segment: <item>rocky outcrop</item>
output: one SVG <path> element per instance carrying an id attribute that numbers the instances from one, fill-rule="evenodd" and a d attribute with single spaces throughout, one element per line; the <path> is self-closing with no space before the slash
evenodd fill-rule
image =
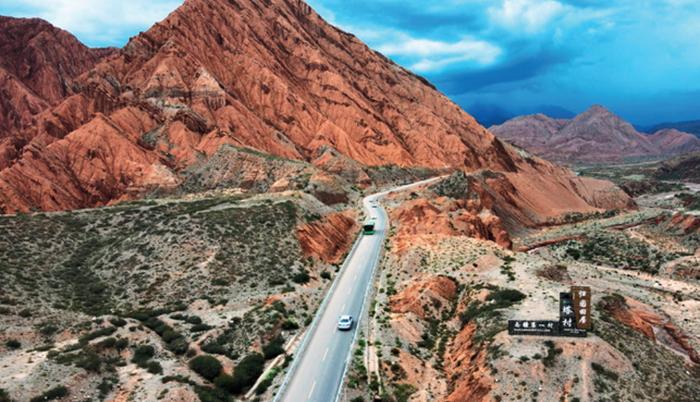
<path id="1" fill-rule="evenodd" d="M 395 240 L 400 251 L 410 246 L 418 236 L 432 236 L 434 240 L 447 236 L 466 236 L 496 242 L 503 247 L 510 248 L 511 244 L 508 234 L 501 225 L 500 218 L 486 210 L 470 207 L 468 201 L 450 199 L 444 197 L 431 200 L 421 198 L 406 202 L 391 212 L 391 219 L 398 225 L 398 230 Z"/>
<path id="2" fill-rule="evenodd" d="M 409 312 L 422 319 L 426 319 L 430 317 L 438 317 L 442 316 L 443 311 L 450 311 L 452 305 L 455 303 L 457 294 L 457 284 L 454 279 L 441 275 L 418 279 L 410 283 L 410 285 L 397 294 L 391 297 L 390 302 L 390 306 L 392 313 L 397 313 L 404 314 Z"/>
<path id="3" fill-rule="evenodd" d="M 297 233 L 298 240 L 304 255 L 314 257 L 326 263 L 337 263 L 341 262 L 345 254 L 349 249 L 354 239 L 357 226 L 356 220 L 347 213 L 333 213 L 323 217 L 318 220 L 305 224 L 298 228 Z"/>
<path id="4" fill-rule="evenodd" d="M 95 66 L 97 62 L 114 52 L 114 49 L 89 49 L 69 33 L 55 27 L 45 21 L 38 19 L 15 18 L 0 16 L 0 105 L 0 139 L 32 125 L 34 116 L 73 93 L 74 79 Z"/>
<path id="5" fill-rule="evenodd" d="M 491 401 L 489 395 L 493 387 L 493 380 L 489 373 L 486 350 L 475 344 L 474 338 L 477 328 L 475 322 L 470 322 L 462 328 L 449 345 L 444 357 L 444 370 L 446 375 L 450 380 L 449 394 L 443 400 L 447 402 L 476 401 Z"/>
<path id="6" fill-rule="evenodd" d="M 633 299 L 620 296 L 612 296 L 601 301 L 601 307 L 613 317 L 623 324 L 641 333 L 648 338 L 684 355 L 692 362 L 696 364 L 700 363 L 700 355 L 692 346 L 686 334 L 685 334 L 668 319 L 655 312 L 649 307 Z"/>
<path id="7" fill-rule="evenodd" d="M 571 120 L 553 119 L 541 114 L 518 117 L 489 129 L 500 138 L 512 143 L 533 153 L 551 160 L 566 162 L 611 162 L 637 158 L 645 158 L 676 155 L 700 150 L 700 140 L 693 135 L 675 130 L 661 130 L 650 136 L 640 133 L 630 124 L 601 106 L 596 105 Z"/>

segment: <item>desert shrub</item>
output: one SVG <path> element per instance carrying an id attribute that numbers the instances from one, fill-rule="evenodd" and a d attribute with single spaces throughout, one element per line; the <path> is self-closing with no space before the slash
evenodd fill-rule
<path id="1" fill-rule="evenodd" d="M 118 351 L 124 350 L 127 347 L 129 343 L 128 339 L 124 338 L 119 338 L 116 342 L 114 346 Z"/>
<path id="2" fill-rule="evenodd" d="M 592 369 L 598 374 L 604 377 L 613 381 L 617 381 L 619 379 L 619 375 L 617 373 L 607 369 L 603 366 L 597 363 L 593 362 L 591 364 Z"/>
<path id="3" fill-rule="evenodd" d="M 556 356 L 562 353 L 564 351 L 560 348 L 555 348 L 554 342 L 550 340 L 543 342 L 547 348 L 547 355 L 542 358 L 542 361 L 545 367 L 552 367 L 555 362 Z"/>
<path id="4" fill-rule="evenodd" d="M 134 350 L 134 354 L 132 358 L 132 362 L 142 367 L 144 367 L 148 360 L 150 360 L 155 354 L 155 348 L 150 345 L 141 345 Z"/>
<path id="5" fill-rule="evenodd" d="M 233 393 L 239 393 L 245 388 L 253 385 L 257 379 L 263 372 L 265 360 L 264 356 L 258 353 L 253 353 L 243 358 L 239 364 L 236 367 L 233 374 L 233 378 L 235 382 L 234 386 Z"/>
<path id="6" fill-rule="evenodd" d="M 100 337 L 112 335 L 117 329 L 114 327 L 104 327 L 106 328 L 101 328 L 94 331 L 90 333 L 84 335 L 79 338 L 79 343 L 84 345 L 93 340 Z"/>
<path id="7" fill-rule="evenodd" d="M 286 319 L 282 324 L 282 329 L 285 330 L 295 330 L 299 328 L 299 326 L 297 322 L 292 319 Z"/>
<path id="8" fill-rule="evenodd" d="M 199 398 L 200 402 L 226 402 L 230 401 L 230 397 L 224 390 L 217 388 L 212 387 L 196 386 L 195 391 Z"/>
<path id="9" fill-rule="evenodd" d="M 226 350 L 223 345 L 222 345 L 218 342 L 215 340 L 208 342 L 201 346 L 201 350 L 207 353 L 224 355 L 226 354 Z"/>
<path id="10" fill-rule="evenodd" d="M 222 365 L 217 359 L 212 356 L 208 355 L 203 355 L 192 358 L 189 362 L 189 367 L 194 371 L 204 378 L 210 381 L 214 380 L 222 371 Z"/>
<path id="11" fill-rule="evenodd" d="M 48 323 L 43 325 L 39 328 L 39 332 L 43 335 L 46 336 L 50 336 L 57 332 L 59 328 L 55 325 Z"/>
<path id="12" fill-rule="evenodd" d="M 301 271 L 293 275 L 292 280 L 294 282 L 298 284 L 305 284 L 309 282 L 310 281 L 310 277 L 307 271 Z"/>
<path id="13" fill-rule="evenodd" d="M 271 359 L 281 354 L 285 353 L 284 347 L 284 337 L 278 336 L 272 340 L 268 344 L 264 345 L 262 349 L 265 359 Z"/>
<path id="14" fill-rule="evenodd" d="M 112 337 L 109 337 L 99 342 L 97 345 L 100 348 L 107 349 L 111 348 L 115 346 L 117 342 L 116 338 Z"/>
<path id="15" fill-rule="evenodd" d="M 328 271 L 323 271 L 322 273 L 321 271 L 320 277 L 324 279 L 330 280 L 331 278 L 331 273 Z"/>
<path id="16" fill-rule="evenodd" d="M 93 349 L 87 349 L 80 353 L 75 361 L 76 366 L 85 370 L 89 372 L 93 372 L 98 373 L 101 371 L 102 361 L 100 357 Z"/>
<path id="17" fill-rule="evenodd" d="M 123 319 L 119 317 L 114 317 L 109 319 L 109 322 L 113 325 L 117 327 L 122 327 L 127 324 L 126 320 Z"/>
<path id="18" fill-rule="evenodd" d="M 41 395 L 31 399 L 30 402 L 38 402 L 49 401 L 59 399 L 64 397 L 69 394 L 69 390 L 64 386 L 57 386 L 45 392 Z"/>
<path id="19" fill-rule="evenodd" d="M 147 370 L 149 373 L 156 374 L 161 374 L 163 371 L 162 367 L 160 363 L 156 361 L 150 361 L 145 365 L 147 366 Z"/>
<path id="20" fill-rule="evenodd" d="M 501 308 L 507 307 L 524 299 L 525 299 L 526 295 L 517 290 L 513 289 L 500 289 L 490 293 L 487 297 L 487 301 L 493 301 L 496 305 L 504 307 L 496 307 Z"/>
<path id="21" fill-rule="evenodd" d="M 189 347 L 189 343 L 187 341 L 184 337 L 179 337 L 167 344 L 168 349 L 174 353 L 178 355 L 184 354 L 188 351 Z"/>
<path id="22" fill-rule="evenodd" d="M 213 328 L 213 327 L 207 324 L 202 323 L 200 324 L 196 324 L 191 327 L 191 331 L 194 332 L 200 332 L 207 331 Z"/>
<path id="23" fill-rule="evenodd" d="M 214 379 L 214 384 L 218 387 L 227 391 L 233 392 L 235 388 L 235 381 L 232 376 L 225 373 L 222 373 Z"/>
<path id="24" fill-rule="evenodd" d="M 6 341 L 5 345 L 8 349 L 12 349 L 13 350 L 18 349 L 21 347 L 21 343 L 17 340 L 15 339 L 11 339 Z"/>
<path id="25" fill-rule="evenodd" d="M 10 402 L 12 401 L 9 395 L 5 390 L 0 388 L 0 402 Z"/>

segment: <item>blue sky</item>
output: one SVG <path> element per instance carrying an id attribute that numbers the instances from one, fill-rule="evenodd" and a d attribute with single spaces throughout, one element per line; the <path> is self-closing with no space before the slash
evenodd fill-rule
<path id="1" fill-rule="evenodd" d="M 443 0 L 432 2 L 421 0 L 309 0 L 310 4 L 328 21 L 356 35 L 400 64 L 426 77 L 468 111 L 484 116 L 495 111 L 511 114 L 562 108 L 579 113 L 592 104 L 602 104 L 637 124 L 700 118 L 700 0 Z M 72 32 L 89 45 L 123 45 L 128 38 L 163 18 L 181 2 L 177 0 L 152 0 L 148 2 L 133 0 L 53 0 L 0 0 L 0 15 L 38 16 Z"/>

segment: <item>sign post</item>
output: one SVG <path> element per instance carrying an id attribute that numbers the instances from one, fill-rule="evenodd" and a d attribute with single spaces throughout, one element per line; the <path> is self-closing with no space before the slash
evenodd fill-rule
<path id="1" fill-rule="evenodd" d="M 591 327 L 591 291 L 590 287 L 582 286 L 571 286 L 571 293 L 576 321 L 576 327 L 582 329 L 589 330 Z"/>

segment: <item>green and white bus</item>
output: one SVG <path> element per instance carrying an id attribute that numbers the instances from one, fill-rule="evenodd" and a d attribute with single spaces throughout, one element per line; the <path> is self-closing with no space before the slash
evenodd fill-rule
<path id="1" fill-rule="evenodd" d="M 364 224 L 363 225 L 363 234 L 366 235 L 371 235 L 375 234 L 375 218 L 371 218 L 367 220 L 366 220 Z"/>

